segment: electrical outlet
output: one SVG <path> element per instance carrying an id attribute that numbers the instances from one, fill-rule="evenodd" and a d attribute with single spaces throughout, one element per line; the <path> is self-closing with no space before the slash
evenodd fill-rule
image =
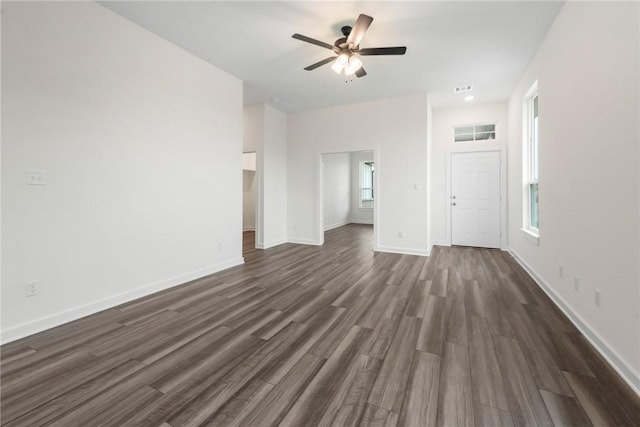
<path id="1" fill-rule="evenodd" d="M 601 295 L 600 291 L 596 290 L 594 292 L 594 300 L 595 306 L 600 307 L 601 301 Z"/>
<path id="2" fill-rule="evenodd" d="M 403 231 L 399 231 L 398 234 L 399 238 L 404 238 L 404 233 Z"/>
<path id="3" fill-rule="evenodd" d="M 563 269 L 563 265 L 559 265 L 558 269 L 558 273 L 560 278 L 563 278 L 564 273 Z"/>
<path id="4" fill-rule="evenodd" d="M 27 282 L 25 285 L 25 296 L 28 297 L 34 296 L 38 294 L 40 289 L 40 285 L 39 281 L 30 281 L 32 282 Z"/>
<path id="5" fill-rule="evenodd" d="M 574 277 L 574 289 L 577 291 L 579 291 L 580 281 L 579 277 L 575 276 L 577 277 Z"/>

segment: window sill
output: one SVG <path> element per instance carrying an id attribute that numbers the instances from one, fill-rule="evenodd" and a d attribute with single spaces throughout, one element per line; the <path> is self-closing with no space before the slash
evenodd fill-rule
<path id="1" fill-rule="evenodd" d="M 539 234 L 529 229 L 523 228 L 519 229 L 522 231 L 526 239 L 532 243 L 536 244 L 534 245 L 539 245 Z"/>

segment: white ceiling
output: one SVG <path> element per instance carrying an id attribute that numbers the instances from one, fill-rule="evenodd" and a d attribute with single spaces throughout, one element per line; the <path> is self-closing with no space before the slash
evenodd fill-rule
<path id="1" fill-rule="evenodd" d="M 507 99 L 560 9 L 562 2 L 486 1 L 361 2 L 179 1 L 115 1 L 101 4 L 244 81 L 244 105 L 267 103 L 287 113 L 377 99 L 429 92 L 434 108 L 464 104 L 463 95 L 452 93 L 455 85 L 474 84 L 475 104 Z M 326 65 L 313 71 L 304 71 L 304 67 L 332 55 L 329 50 L 290 38 L 296 32 L 331 44 L 341 36 L 340 27 L 352 24 L 361 12 L 375 18 L 361 43 L 360 47 L 408 46 L 405 56 L 368 56 L 362 58 L 368 76 L 347 83 Z"/>

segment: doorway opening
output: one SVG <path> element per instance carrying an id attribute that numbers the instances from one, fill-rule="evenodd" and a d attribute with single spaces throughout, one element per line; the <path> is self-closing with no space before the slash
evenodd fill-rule
<path id="1" fill-rule="evenodd" d="M 256 174 L 256 152 L 245 152 L 243 155 L 243 188 L 242 207 L 243 223 L 243 256 L 246 256 L 250 251 L 254 251 L 256 246 L 256 214 L 257 188 L 258 186 Z"/>
<path id="2" fill-rule="evenodd" d="M 357 151 L 321 154 L 321 209 L 320 222 L 322 241 L 334 234 L 340 234 L 339 227 L 356 224 L 357 227 L 350 226 L 351 232 L 371 236 L 364 240 L 369 249 L 374 247 L 373 243 L 377 190 L 376 164 L 373 150 Z"/>

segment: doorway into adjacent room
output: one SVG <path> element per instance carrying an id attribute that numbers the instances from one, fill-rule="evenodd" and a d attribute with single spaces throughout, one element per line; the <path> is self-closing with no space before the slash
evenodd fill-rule
<path id="1" fill-rule="evenodd" d="M 320 220 L 323 234 L 329 233 L 333 230 L 349 224 L 357 224 L 361 225 L 359 233 L 370 229 L 371 243 L 367 245 L 369 249 L 373 247 L 374 222 L 377 190 L 376 168 L 373 150 L 333 153 L 327 153 L 322 155 L 321 191 L 322 195 Z"/>
<path id="2" fill-rule="evenodd" d="M 256 242 L 255 232 L 256 228 L 256 211 L 257 189 L 256 166 L 256 152 L 245 152 L 243 155 L 243 195 L 242 199 L 243 231 L 243 256 L 250 251 L 255 250 Z"/>

